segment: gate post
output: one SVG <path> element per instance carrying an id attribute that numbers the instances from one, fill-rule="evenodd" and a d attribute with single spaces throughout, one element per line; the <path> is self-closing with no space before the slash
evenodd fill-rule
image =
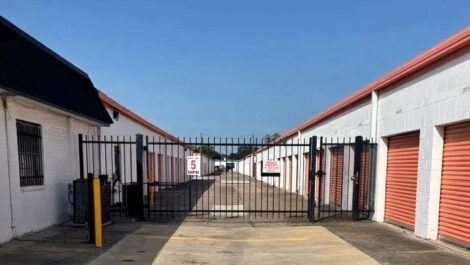
<path id="1" fill-rule="evenodd" d="M 94 200 L 93 177 L 94 179 L 93 173 L 88 173 L 87 178 L 87 207 L 88 211 L 87 216 L 88 221 L 89 237 L 89 243 L 95 243 L 95 219 L 94 212 L 95 214 L 94 207 Z"/>
<path id="2" fill-rule="evenodd" d="M 309 169 L 308 176 L 309 180 L 308 201 L 308 217 L 310 221 L 314 221 L 315 198 L 315 178 L 316 160 L 316 156 L 317 148 L 316 150 L 317 142 L 317 138 L 318 137 L 314 136 L 309 138 Z"/>
<path id="3" fill-rule="evenodd" d="M 83 179 L 84 177 L 84 170 L 83 153 L 83 134 L 79 134 L 78 137 L 78 142 L 79 146 L 78 147 L 79 163 L 80 175 L 80 179 Z"/>
<path id="4" fill-rule="evenodd" d="M 138 197 L 137 204 L 138 217 L 139 221 L 144 221 L 145 217 L 144 216 L 144 196 L 143 169 L 144 150 L 143 139 L 143 135 L 141 134 L 137 134 L 136 137 L 136 159 L 137 181 L 137 188 L 138 192 L 137 193 Z"/>
<path id="5" fill-rule="evenodd" d="M 324 174 L 323 169 L 324 150 L 322 149 L 324 148 L 323 141 L 323 137 L 320 137 L 319 148 L 319 169 L 316 173 L 315 176 L 319 177 L 318 178 L 318 184 L 319 188 L 318 192 L 317 213 L 317 218 L 320 219 L 322 211 L 321 207 L 322 203 L 322 196 L 324 196 L 324 194 L 322 194 L 322 183 Z"/>
<path id="6" fill-rule="evenodd" d="M 359 220 L 359 196 L 360 188 L 361 168 L 362 160 L 363 144 L 363 140 L 362 136 L 358 136 L 355 138 L 354 157 L 354 174 L 352 178 L 353 182 L 354 180 L 353 191 L 352 214 L 353 219 L 355 220 Z"/>

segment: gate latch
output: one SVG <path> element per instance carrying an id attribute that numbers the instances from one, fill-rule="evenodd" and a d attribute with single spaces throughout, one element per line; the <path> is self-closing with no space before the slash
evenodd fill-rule
<path id="1" fill-rule="evenodd" d="M 324 176 L 325 174 L 322 170 L 318 170 L 316 174 L 318 178 L 319 177 L 320 178 Z"/>
<path id="2" fill-rule="evenodd" d="M 352 180 L 356 183 L 354 184 L 358 184 L 358 180 L 359 180 L 358 176 L 358 172 L 357 172 L 351 177 L 351 181 Z"/>

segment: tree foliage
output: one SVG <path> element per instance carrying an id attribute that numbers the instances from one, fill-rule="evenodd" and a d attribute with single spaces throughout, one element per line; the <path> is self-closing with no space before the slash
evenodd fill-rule
<path id="1" fill-rule="evenodd" d="M 263 137 L 263 141 L 266 143 L 270 143 L 274 141 L 275 140 L 280 137 L 280 134 L 276 132 L 276 133 L 271 134 L 267 134 L 267 135 Z"/>
<path id="2" fill-rule="evenodd" d="M 256 147 L 249 145 L 239 145 L 237 151 L 229 154 L 228 155 L 217 152 L 215 146 L 211 145 L 203 145 L 201 146 L 197 146 L 194 150 L 195 153 L 201 153 L 205 156 L 211 159 L 220 160 L 225 157 L 229 160 L 238 160 L 242 159 L 256 151 Z M 279 133 L 266 134 L 263 138 L 263 143 L 271 143 L 275 140 L 280 137 Z"/>
<path id="3" fill-rule="evenodd" d="M 203 153 L 201 154 L 211 159 L 219 160 L 222 159 L 222 155 L 218 152 L 215 150 L 215 146 L 211 145 L 205 145 L 201 146 L 197 146 L 194 150 L 194 153 Z"/>
<path id="4" fill-rule="evenodd" d="M 239 145 L 237 152 L 232 153 L 227 156 L 228 159 L 231 160 L 239 160 L 245 157 L 254 152 L 255 148 L 252 146 L 245 145 L 241 145 L 240 147 Z"/>

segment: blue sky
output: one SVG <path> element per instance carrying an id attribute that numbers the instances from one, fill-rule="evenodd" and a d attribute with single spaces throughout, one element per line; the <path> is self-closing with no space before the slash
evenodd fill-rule
<path id="1" fill-rule="evenodd" d="M 284 132 L 392 69 L 470 24 L 470 0 L 439 1 L 435 0 L 419 1 L 230 1 L 191 1 L 35 1 L 1 0 L 0 14 L 89 74 L 96 86 L 150 121 L 178 136 L 197 136 L 201 135 L 235 137 L 254 134 L 258 136 L 274 132 Z"/>

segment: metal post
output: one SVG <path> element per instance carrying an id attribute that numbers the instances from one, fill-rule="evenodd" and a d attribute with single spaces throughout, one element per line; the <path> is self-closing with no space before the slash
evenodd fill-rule
<path id="1" fill-rule="evenodd" d="M 93 175 L 92 173 L 88 173 L 87 178 L 87 182 L 88 186 L 87 190 L 88 194 L 87 207 L 88 205 L 88 218 L 89 238 L 89 243 L 95 243 L 95 223 L 94 208 L 94 204 L 93 183 Z"/>
<path id="2" fill-rule="evenodd" d="M 94 178 L 92 182 L 93 190 L 93 195 L 94 199 L 93 203 L 94 207 L 94 219 L 95 243 L 96 247 L 102 248 L 103 244 L 102 216 L 101 201 L 101 183 L 100 179 L 96 178 Z"/>
<path id="3" fill-rule="evenodd" d="M 79 161 L 80 175 L 80 179 L 83 179 L 84 177 L 84 170 L 83 153 L 83 136 L 84 135 L 80 134 L 78 136 L 79 147 L 78 145 Z"/>
<path id="4" fill-rule="evenodd" d="M 360 182 L 361 172 L 362 156 L 363 144 L 363 140 L 362 136 L 358 136 L 355 138 L 354 157 L 354 173 L 353 178 L 352 178 L 354 182 L 353 189 L 353 195 L 352 212 L 352 216 L 354 220 L 359 220 L 359 212 L 358 214 L 359 206 L 359 200 Z"/>
<path id="5" fill-rule="evenodd" d="M 138 217 L 139 221 L 143 221 L 145 220 L 144 213 L 144 195 L 143 170 L 144 149 L 143 140 L 143 135 L 141 134 L 137 134 L 136 137 L 136 159 L 137 181 L 137 187 L 138 191 L 137 194 L 138 198 L 137 203 L 137 207 Z"/>
<path id="6" fill-rule="evenodd" d="M 325 194 L 322 194 L 322 183 L 324 175 L 323 168 L 324 151 L 323 148 L 323 137 L 320 137 L 319 150 L 320 153 L 319 158 L 319 169 L 317 173 L 316 172 L 316 177 L 318 177 L 318 182 L 319 188 L 318 193 L 317 212 L 317 218 L 320 219 L 322 210 L 321 212 L 322 196 Z"/>
<path id="7" fill-rule="evenodd" d="M 152 203 L 153 201 L 153 189 L 155 189 L 150 187 L 151 184 L 153 188 L 154 187 L 156 186 L 153 186 L 155 181 L 154 175 L 153 178 L 153 183 L 150 184 L 150 177 L 149 171 L 148 173 L 150 163 L 152 163 L 152 174 L 156 174 L 155 173 L 155 170 L 154 161 L 150 161 L 149 156 L 149 146 L 148 141 L 149 143 L 149 138 L 147 134 L 145 142 L 147 150 L 146 155 L 147 175 L 147 205 L 148 209 L 147 214 L 147 218 L 150 218 L 151 200 L 152 197 Z M 154 157 L 153 160 L 155 159 Z"/>
<path id="8" fill-rule="evenodd" d="M 308 201 L 308 217 L 310 221 L 314 221 L 315 198 L 315 178 L 316 160 L 316 156 L 317 148 L 316 150 L 317 142 L 317 138 L 318 137 L 314 136 L 309 138 L 309 169 L 308 176 L 309 180 Z"/>

